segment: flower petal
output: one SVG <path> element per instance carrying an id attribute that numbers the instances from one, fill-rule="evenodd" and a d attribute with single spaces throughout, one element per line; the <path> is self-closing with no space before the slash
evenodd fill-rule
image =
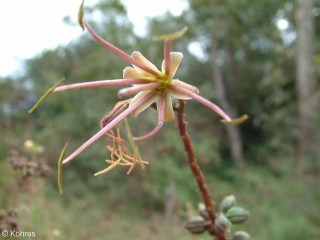
<path id="1" fill-rule="evenodd" d="M 125 96 L 132 95 L 137 93 L 141 91 L 143 91 L 155 89 L 160 86 L 161 83 L 157 82 L 152 82 L 154 83 L 138 84 L 134 84 L 133 87 L 124 88 L 119 90 L 117 95 L 120 99 L 124 97 Z"/>
<path id="2" fill-rule="evenodd" d="M 169 93 L 173 98 L 178 99 L 184 100 L 188 100 L 192 99 L 192 98 L 186 95 L 174 90 L 175 89 L 171 89 L 170 88 Z"/>
<path id="3" fill-rule="evenodd" d="M 147 59 L 138 51 L 134 51 L 131 56 L 142 64 L 156 72 L 160 73 L 156 66 Z M 140 71 L 144 71 L 142 70 L 136 66 L 133 66 Z"/>
<path id="4" fill-rule="evenodd" d="M 123 71 L 123 78 L 126 79 L 143 79 L 150 80 L 154 79 L 154 77 L 153 75 L 141 70 L 139 71 L 138 69 L 131 67 L 126 67 Z"/>
<path id="5" fill-rule="evenodd" d="M 171 85 L 181 87 L 185 89 L 187 89 L 195 93 L 199 93 L 199 89 L 196 87 L 186 83 L 179 80 L 172 80 L 171 83 Z M 188 100 L 192 99 L 189 96 L 177 91 L 176 90 L 171 88 L 169 91 L 169 94 L 173 97 L 177 99 Z"/>
<path id="6" fill-rule="evenodd" d="M 166 122 L 171 121 L 175 119 L 173 108 L 171 96 L 168 94 L 166 94 L 165 110 L 164 121 Z"/>
<path id="7" fill-rule="evenodd" d="M 198 94 L 199 93 L 199 89 L 198 88 L 194 86 L 179 80 L 175 79 L 176 80 L 172 80 L 171 83 L 173 85 L 185 88 L 193 92 Z"/>
<path id="8" fill-rule="evenodd" d="M 123 71 L 123 78 L 126 79 L 138 79 L 143 77 L 143 75 L 134 68 L 132 67 L 126 67 Z"/>
<path id="9" fill-rule="evenodd" d="M 129 107 L 138 101 L 145 96 L 151 93 L 151 92 L 155 92 L 153 93 L 155 94 L 146 101 L 141 104 L 132 114 L 135 118 L 137 116 L 147 108 L 153 103 L 155 102 L 158 96 L 156 92 L 152 90 L 148 90 L 144 91 L 137 93 L 134 97 L 130 102 Z"/>
<path id="10" fill-rule="evenodd" d="M 176 73 L 177 70 L 182 60 L 183 56 L 184 55 L 180 52 L 171 52 L 170 55 L 170 72 L 169 77 L 172 78 L 173 78 Z M 165 64 L 163 60 L 162 65 L 162 72 L 165 72 Z"/>
<path id="11" fill-rule="evenodd" d="M 123 78 L 126 79 L 138 79 L 149 80 L 153 80 L 155 79 L 154 75 L 151 74 L 141 70 L 135 69 L 137 68 L 130 67 L 126 67 L 123 71 Z"/>

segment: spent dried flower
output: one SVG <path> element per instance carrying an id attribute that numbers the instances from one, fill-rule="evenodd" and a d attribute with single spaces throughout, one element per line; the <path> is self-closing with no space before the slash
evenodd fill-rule
<path id="1" fill-rule="evenodd" d="M 133 154 L 132 154 L 124 144 L 124 140 L 121 138 L 119 127 L 117 130 L 117 135 L 115 135 L 114 131 L 110 130 L 111 131 L 106 134 L 112 139 L 112 144 L 111 144 L 107 146 L 107 150 L 111 153 L 111 159 L 106 160 L 107 163 L 110 164 L 108 167 L 94 174 L 96 176 L 107 172 L 111 170 L 117 166 L 127 166 L 130 168 L 127 172 L 129 175 L 137 163 L 138 161 L 138 155 L 136 150 Z M 140 161 L 144 164 L 148 164 L 148 162 L 142 160 Z"/>

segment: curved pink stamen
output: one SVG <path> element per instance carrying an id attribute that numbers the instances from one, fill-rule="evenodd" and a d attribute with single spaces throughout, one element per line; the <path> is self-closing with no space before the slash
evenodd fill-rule
<path id="1" fill-rule="evenodd" d="M 183 94 L 190 97 L 191 98 L 206 106 L 215 112 L 227 121 L 231 121 L 232 119 L 219 107 L 215 104 L 206 99 L 199 95 L 194 93 L 192 91 L 182 87 L 172 85 L 169 87 L 179 93 Z"/>
<path id="2" fill-rule="evenodd" d="M 141 91 L 149 90 L 154 89 L 160 86 L 162 84 L 158 82 L 154 82 L 156 83 L 151 83 L 143 84 L 140 86 L 135 86 L 127 88 L 126 88 L 119 90 L 117 95 L 120 99 L 124 97 L 125 96 L 131 95 Z"/>
<path id="3" fill-rule="evenodd" d="M 166 40 L 164 44 L 164 59 L 165 71 L 165 75 L 168 76 L 169 76 L 170 72 L 170 47 L 172 40 L 168 39 L 170 40 Z"/>
<path id="4" fill-rule="evenodd" d="M 114 80 L 103 80 L 79 83 L 65 85 L 56 87 L 53 92 L 59 92 L 69 90 L 84 88 L 102 87 L 113 86 L 123 86 L 133 84 L 141 84 L 150 82 L 150 81 L 142 79 L 116 79 Z"/>
<path id="5" fill-rule="evenodd" d="M 151 98 L 156 94 L 156 91 L 153 91 L 148 94 L 135 103 L 120 114 L 108 124 L 88 140 L 84 143 L 70 155 L 65 159 L 63 160 L 63 164 L 65 164 L 72 160 L 76 157 L 83 151 L 103 136 L 108 132 L 120 122 L 135 110 L 142 104 L 147 101 Z"/>
<path id="6" fill-rule="evenodd" d="M 97 41 L 102 45 L 107 48 L 112 52 L 120 57 L 134 65 L 147 72 L 157 77 L 160 75 L 157 72 L 146 66 L 131 56 L 115 46 L 110 43 L 106 41 L 97 34 L 88 23 L 84 20 L 83 19 L 83 24 L 86 28 Z"/>
<path id="7" fill-rule="evenodd" d="M 162 127 L 164 123 L 165 122 L 159 122 L 155 128 L 153 130 L 146 134 L 142 136 L 138 137 L 133 137 L 133 140 L 136 141 L 143 141 L 155 135 Z"/>
<path id="8" fill-rule="evenodd" d="M 165 108 L 166 96 L 163 94 L 161 97 L 160 101 L 160 105 L 158 111 L 158 123 L 156 127 L 153 130 L 146 134 L 142 136 L 138 137 L 133 137 L 133 140 L 138 141 L 142 141 L 147 139 L 155 135 L 162 127 L 164 123 Z"/>

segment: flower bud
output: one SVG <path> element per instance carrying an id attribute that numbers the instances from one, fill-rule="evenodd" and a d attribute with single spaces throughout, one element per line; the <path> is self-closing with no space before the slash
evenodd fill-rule
<path id="1" fill-rule="evenodd" d="M 251 236 L 246 232 L 244 231 L 239 231 L 235 232 L 235 233 L 232 239 L 233 240 L 252 240 Z"/>
<path id="2" fill-rule="evenodd" d="M 236 204 L 236 199 L 234 195 L 232 194 L 224 198 L 223 199 L 220 204 L 220 211 L 224 213 L 228 211 L 227 210 L 236 205 L 237 203 Z"/>
<path id="3" fill-rule="evenodd" d="M 202 216 L 192 216 L 192 218 L 191 216 L 187 222 L 186 227 L 187 231 L 188 229 L 191 233 L 196 234 L 200 234 L 204 232 L 207 228 L 209 226 L 210 222 L 205 220 Z"/>
<path id="4" fill-rule="evenodd" d="M 205 203 L 199 203 L 198 206 L 198 212 L 200 215 L 201 216 L 205 219 L 208 220 L 209 218 L 207 210 L 205 205 L 203 204 Z"/>
<path id="5" fill-rule="evenodd" d="M 220 232 L 221 233 L 225 233 L 229 231 L 231 227 L 231 223 L 228 219 L 224 214 L 219 214 L 215 220 L 215 223 L 214 223 L 216 230 Z"/>
<path id="6" fill-rule="evenodd" d="M 235 206 L 235 207 L 230 208 L 225 214 L 228 219 L 234 224 L 239 224 L 245 222 L 249 217 L 249 212 L 243 208 Z"/>

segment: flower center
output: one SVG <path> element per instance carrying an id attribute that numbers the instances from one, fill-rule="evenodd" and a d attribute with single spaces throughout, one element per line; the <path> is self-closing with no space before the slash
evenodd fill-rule
<path id="1" fill-rule="evenodd" d="M 156 80 L 162 84 L 157 88 L 158 91 L 165 92 L 167 91 L 171 82 L 172 78 L 171 78 L 167 75 L 164 73 L 162 73 Z"/>

